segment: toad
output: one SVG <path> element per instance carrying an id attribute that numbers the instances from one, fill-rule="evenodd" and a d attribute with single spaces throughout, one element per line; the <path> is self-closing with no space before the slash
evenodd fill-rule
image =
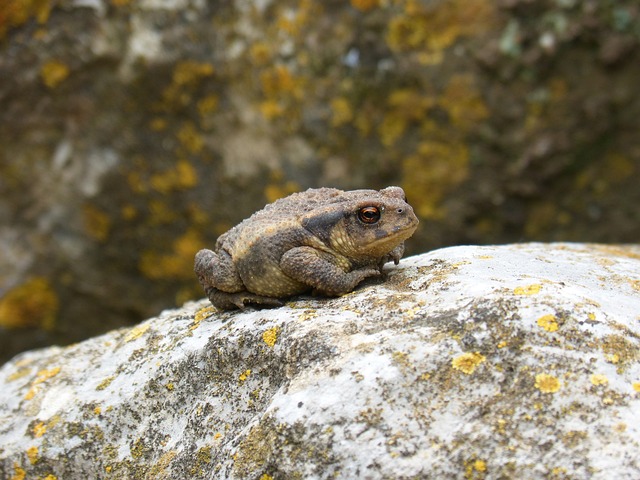
<path id="1" fill-rule="evenodd" d="M 218 238 L 214 250 L 204 249 L 197 253 L 195 259 L 195 272 L 211 303 L 218 308 L 228 310 L 253 305 L 269 307 L 281 306 L 285 298 L 308 292 L 329 296 L 340 296 L 352 291 L 364 279 L 381 275 L 383 265 L 391 260 L 397 265 L 404 252 L 404 241 L 412 235 L 417 228 L 418 220 L 400 187 L 392 186 L 379 191 L 371 190 L 344 191 L 332 188 L 317 188 L 294 194 L 271 203 Z"/>

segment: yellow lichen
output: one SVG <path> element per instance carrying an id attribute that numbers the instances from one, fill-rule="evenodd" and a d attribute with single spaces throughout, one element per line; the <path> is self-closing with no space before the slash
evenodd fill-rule
<path id="1" fill-rule="evenodd" d="M 635 382 L 632 384 L 632 388 L 633 388 L 635 392 L 640 392 L 640 382 Z"/>
<path id="2" fill-rule="evenodd" d="M 590 380 L 592 384 L 597 386 L 600 385 L 607 385 L 608 383 L 608 379 L 605 375 L 599 374 L 595 374 L 591 375 Z"/>
<path id="3" fill-rule="evenodd" d="M 26 471 L 20 467 L 19 463 L 14 463 L 14 475 L 9 479 L 12 480 L 24 480 L 26 477 Z"/>
<path id="4" fill-rule="evenodd" d="M 203 320 L 214 314 L 215 314 L 216 310 L 215 307 L 211 306 L 207 306 L 198 310 L 194 316 L 194 327 L 198 327 L 196 326 Z"/>
<path id="5" fill-rule="evenodd" d="M 351 0 L 351 5 L 355 8 L 361 11 L 366 12 L 375 8 L 380 5 L 380 0 Z"/>
<path id="6" fill-rule="evenodd" d="M 83 207 L 83 216 L 85 228 L 88 234 L 95 239 L 103 243 L 108 237 L 111 227 L 111 220 L 107 214 L 96 206 L 89 204 L 85 204 Z"/>
<path id="7" fill-rule="evenodd" d="M 268 43 L 262 42 L 258 42 L 253 44 L 249 50 L 249 55 L 253 63 L 258 66 L 262 66 L 266 65 L 270 62 L 271 58 L 271 49 Z"/>
<path id="8" fill-rule="evenodd" d="M 271 120 L 279 117 L 283 115 L 285 111 L 285 109 L 278 101 L 274 100 L 266 100 L 260 104 L 259 108 L 261 113 L 266 119 Z"/>
<path id="9" fill-rule="evenodd" d="M 21 25 L 27 22 L 34 16 L 39 24 L 43 24 L 47 22 L 54 2 L 50 0 L 5 0 L 1 2 L 0 25 L 0 38 L 4 37 L 10 29 Z"/>
<path id="10" fill-rule="evenodd" d="M 173 391 L 175 387 L 175 386 L 172 382 L 168 382 L 170 383 L 165 384 L 165 388 L 169 391 Z"/>
<path id="11" fill-rule="evenodd" d="M 32 432 L 35 438 L 39 438 L 43 436 L 46 432 L 47 431 L 47 427 L 44 422 L 40 422 L 33 426 Z"/>
<path id="12" fill-rule="evenodd" d="M 219 98 L 216 94 L 212 94 L 198 100 L 197 104 L 197 108 L 199 113 L 201 117 L 205 116 L 216 111 L 218 107 L 219 103 Z"/>
<path id="13" fill-rule="evenodd" d="M 339 97 L 332 99 L 331 104 L 332 115 L 331 122 L 332 127 L 338 127 L 345 124 L 352 122 L 354 115 L 353 109 L 348 99 L 342 97 Z"/>
<path id="14" fill-rule="evenodd" d="M 21 368 L 7 377 L 7 381 L 10 382 L 17 380 L 26 376 L 30 374 L 31 372 L 31 368 Z"/>
<path id="15" fill-rule="evenodd" d="M 273 327 L 263 332 L 262 338 L 265 344 L 271 348 L 273 348 L 277 341 L 279 331 L 279 327 Z"/>
<path id="16" fill-rule="evenodd" d="M 39 391 L 39 385 L 43 383 L 49 379 L 55 376 L 60 372 L 61 368 L 59 367 L 53 367 L 55 368 L 41 370 L 37 373 L 36 378 L 32 381 L 31 386 L 29 390 L 25 395 L 24 399 L 28 400 L 32 399 Z"/>
<path id="17" fill-rule="evenodd" d="M 532 284 L 526 286 L 516 287 L 513 291 L 515 295 L 534 295 L 540 292 L 542 288 L 542 285 L 538 284 Z"/>
<path id="18" fill-rule="evenodd" d="M 487 118 L 489 114 L 488 109 L 478 91 L 475 87 L 473 77 L 469 75 L 453 75 L 448 82 L 446 87 L 442 95 L 438 100 L 438 104 L 445 109 L 453 126 L 464 132 L 470 131 L 481 121 Z"/>
<path id="19" fill-rule="evenodd" d="M 558 378 L 547 374 L 542 373 L 536 375 L 535 380 L 535 387 L 543 393 L 554 393 L 560 390 L 561 384 Z"/>
<path id="20" fill-rule="evenodd" d="M 185 148 L 188 153 L 195 154 L 199 154 L 204 147 L 204 138 L 192 122 L 186 122 L 180 129 L 177 134 L 178 139 L 181 145 Z"/>
<path id="21" fill-rule="evenodd" d="M 467 352 L 451 360 L 453 368 L 462 372 L 468 375 L 473 373 L 478 366 L 486 360 L 486 357 L 477 352 Z"/>
<path id="22" fill-rule="evenodd" d="M 271 203 L 280 198 L 282 198 L 292 193 L 294 193 L 300 190 L 300 185 L 293 181 L 287 181 L 283 183 L 271 183 L 266 186 L 264 190 L 264 195 L 268 203 Z"/>
<path id="23" fill-rule="evenodd" d="M 176 162 L 174 166 L 165 171 L 153 174 L 149 179 L 149 183 L 152 188 L 157 191 L 164 194 L 174 191 L 186 190 L 195 186 L 198 181 L 197 173 L 191 162 L 181 159 Z"/>
<path id="24" fill-rule="evenodd" d="M 0 326 L 7 328 L 40 328 L 48 330 L 54 327 L 59 306 L 58 298 L 48 280 L 43 277 L 35 277 L 7 291 L 0 301 Z"/>
<path id="25" fill-rule="evenodd" d="M 70 72 L 69 67 L 60 61 L 53 60 L 45 63 L 41 68 L 40 73 L 43 83 L 48 87 L 52 89 L 56 87 L 66 79 Z"/>
<path id="26" fill-rule="evenodd" d="M 247 371 L 242 372 L 239 376 L 239 381 L 242 382 L 246 381 L 249 376 L 251 375 L 251 370 L 249 369 L 245 370 Z"/>
<path id="27" fill-rule="evenodd" d="M 193 259 L 197 251 L 204 247 L 205 243 L 199 232 L 194 229 L 189 229 L 181 236 L 174 241 L 171 252 L 161 252 L 151 251 L 143 252 L 139 264 L 140 271 L 148 278 L 153 279 L 192 279 Z"/>
<path id="28" fill-rule="evenodd" d="M 426 3 L 415 0 L 401 0 L 401 4 L 405 6 L 404 12 L 390 20 L 386 40 L 389 46 L 396 51 L 415 51 L 422 54 L 419 58 L 424 63 L 436 63 L 441 60 L 443 50 L 452 45 L 459 37 L 481 33 L 492 28 L 493 20 L 496 16 L 496 9 L 494 3 L 484 0 L 451 0 L 446 2 Z"/>
<path id="29" fill-rule="evenodd" d="M 426 141 L 419 144 L 416 153 L 405 158 L 402 165 L 403 173 L 403 180 L 402 184 L 418 215 L 423 218 L 440 219 L 444 214 L 439 204 L 447 193 L 463 182 L 468 176 L 469 151 L 465 145 L 459 142 L 431 141 Z"/>
<path id="30" fill-rule="evenodd" d="M 259 479 L 260 480 L 273 480 L 273 478 L 272 476 L 267 474 L 263 474 Z"/>
<path id="31" fill-rule="evenodd" d="M 98 391 L 106 389 L 113 381 L 116 377 L 117 376 L 110 376 L 103 380 L 96 388 Z"/>
<path id="32" fill-rule="evenodd" d="M 554 332 L 558 330 L 558 325 L 557 320 L 555 316 L 550 314 L 548 314 L 538 318 L 537 323 L 538 326 L 549 332 Z"/>
<path id="33" fill-rule="evenodd" d="M 38 460 L 38 448 L 35 446 L 31 446 L 33 447 L 28 448 L 26 453 L 31 465 L 34 465 Z"/>
<path id="34" fill-rule="evenodd" d="M 214 74 L 214 66 L 208 63 L 191 60 L 186 60 L 177 63 L 173 70 L 172 83 L 163 91 L 163 98 L 166 104 L 173 104 L 178 106 L 187 105 L 191 102 L 192 97 L 191 92 L 200 82 Z"/>
<path id="35" fill-rule="evenodd" d="M 128 331 L 124 338 L 124 342 L 130 342 L 137 339 L 149 330 L 150 326 L 149 322 L 144 324 L 141 324 L 132 328 L 132 329 Z"/>
<path id="36" fill-rule="evenodd" d="M 100 406 L 96 406 L 93 411 L 94 414 L 96 415 L 100 415 L 102 412 L 102 410 Z"/>
<path id="37" fill-rule="evenodd" d="M 482 472 L 486 471 L 486 462 L 483 460 L 482 460 L 479 459 L 474 462 L 474 469 L 477 471 Z"/>
<path id="38" fill-rule="evenodd" d="M 47 476 L 42 479 L 45 480 L 57 480 L 57 478 L 56 476 L 52 474 L 48 474 Z"/>

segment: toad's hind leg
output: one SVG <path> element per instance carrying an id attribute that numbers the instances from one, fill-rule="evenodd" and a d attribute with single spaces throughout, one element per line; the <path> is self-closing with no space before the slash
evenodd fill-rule
<path id="1" fill-rule="evenodd" d="M 195 259 L 194 270 L 202 287 L 206 290 L 211 287 L 227 292 L 239 292 L 245 289 L 244 285 L 237 271 L 230 255 L 224 251 L 216 252 L 206 249 L 202 249 L 196 254 Z"/>

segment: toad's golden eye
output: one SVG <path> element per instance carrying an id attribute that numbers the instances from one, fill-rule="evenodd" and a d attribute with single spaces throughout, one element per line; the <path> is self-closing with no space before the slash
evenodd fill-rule
<path id="1" fill-rule="evenodd" d="M 381 215 L 379 207 L 369 206 L 361 208 L 358 212 L 358 219 L 362 222 L 366 224 L 374 224 L 378 222 Z"/>

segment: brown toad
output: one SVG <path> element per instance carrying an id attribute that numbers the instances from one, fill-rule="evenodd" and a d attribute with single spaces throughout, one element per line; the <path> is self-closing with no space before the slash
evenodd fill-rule
<path id="1" fill-rule="evenodd" d="M 401 188 L 392 186 L 379 191 L 371 190 L 344 191 L 331 188 L 308 189 L 304 192 L 296 193 L 268 205 L 218 238 L 214 251 L 206 249 L 200 250 L 195 257 L 195 272 L 213 306 L 223 309 L 244 308 L 248 303 L 266 306 L 281 306 L 281 299 L 309 291 L 331 296 L 339 296 L 351 291 L 365 278 L 381 275 L 383 264 L 392 260 L 397 264 L 404 251 L 404 242 L 417 229 L 418 221 Z"/>

